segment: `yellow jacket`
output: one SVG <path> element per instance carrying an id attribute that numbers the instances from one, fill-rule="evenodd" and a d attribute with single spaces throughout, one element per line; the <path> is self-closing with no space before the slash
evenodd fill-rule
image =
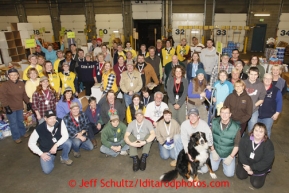
<path id="1" fill-rule="evenodd" d="M 28 70 L 33 67 L 30 65 L 23 71 L 23 80 L 27 81 L 29 79 L 27 75 Z M 36 64 L 36 67 L 35 67 L 38 72 L 39 76 L 40 76 L 41 73 L 42 75 L 42 66 L 38 64 Z"/>
<path id="2" fill-rule="evenodd" d="M 182 61 L 186 60 L 186 57 L 182 57 L 188 54 L 190 50 L 190 46 L 188 45 L 185 46 L 179 45 L 176 47 L 176 52 L 178 59 L 178 60 L 182 62 Z"/>
<path id="3" fill-rule="evenodd" d="M 129 51 L 132 53 L 132 58 L 135 59 L 136 59 L 137 55 L 136 51 L 133 49 L 128 50 L 127 48 L 123 50 L 126 52 Z"/>
<path id="4" fill-rule="evenodd" d="M 48 74 L 48 79 L 51 86 L 52 87 L 55 89 L 56 93 L 59 93 L 60 89 L 60 79 L 58 73 L 53 73 L 55 74 Z M 40 76 L 40 77 L 44 76 L 43 72 Z"/>
<path id="5" fill-rule="evenodd" d="M 133 121 L 133 117 L 136 117 L 134 116 L 133 116 L 131 110 L 130 111 L 130 106 L 128 106 L 126 110 L 126 119 L 128 124 Z M 145 114 L 146 109 L 143 105 L 143 109 L 141 110 L 143 110 L 143 114 Z"/>
<path id="6" fill-rule="evenodd" d="M 58 73 L 58 70 L 59 64 L 61 60 L 59 58 L 57 59 L 56 59 L 53 65 L 53 68 L 56 73 Z"/>
<path id="7" fill-rule="evenodd" d="M 76 76 L 75 73 L 71 72 L 69 72 L 69 76 L 64 75 L 61 71 L 59 74 L 59 78 L 60 78 L 62 84 L 61 93 L 63 94 L 65 90 L 66 87 L 71 87 L 73 92 L 74 93 L 75 93 L 75 89 L 74 82 Z"/>
<path id="8" fill-rule="evenodd" d="M 112 90 L 116 93 L 118 90 L 118 88 L 116 82 L 116 76 L 114 72 L 112 71 L 110 72 L 104 72 L 102 76 L 102 87 L 104 92 L 107 92 L 108 90 Z"/>
<path id="9" fill-rule="evenodd" d="M 163 47 L 162 52 L 163 59 L 162 64 L 163 66 L 167 66 L 165 65 L 172 61 L 172 57 L 175 53 L 175 50 L 172 46 L 171 48 L 168 52 L 165 47 L 164 49 Z"/>

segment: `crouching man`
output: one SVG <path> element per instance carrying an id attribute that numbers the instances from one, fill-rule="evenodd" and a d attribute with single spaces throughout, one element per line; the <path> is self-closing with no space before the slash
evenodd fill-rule
<path id="1" fill-rule="evenodd" d="M 154 140 L 155 136 L 155 132 L 152 123 L 148 120 L 144 118 L 143 110 L 139 109 L 135 112 L 135 115 L 136 119 L 134 120 L 129 124 L 125 134 L 124 140 L 130 147 L 130 155 L 133 159 L 133 171 L 138 171 L 139 169 L 143 171 L 146 169 L 146 158 L 148 157 L 152 142 Z M 137 152 L 137 148 L 139 148 L 142 147 L 142 156 L 140 160 Z"/>
<path id="2" fill-rule="evenodd" d="M 45 174 L 49 174 L 53 170 L 54 166 L 54 162 L 57 150 L 62 150 L 62 154 L 60 157 L 60 161 L 65 164 L 69 166 L 74 162 L 69 159 L 68 155 L 71 149 L 72 143 L 69 137 L 67 129 L 60 127 L 60 123 L 57 121 L 55 112 L 51 110 L 45 112 L 45 116 L 44 118 L 45 122 L 42 123 L 34 130 L 29 139 L 28 146 L 31 150 L 31 151 L 40 156 L 40 162 L 42 169 Z M 39 143 L 39 146 L 36 144 Z"/>
<path id="3" fill-rule="evenodd" d="M 101 133 L 101 141 L 103 145 L 100 147 L 100 151 L 108 156 L 116 157 L 118 155 L 127 155 L 127 151 L 130 147 L 125 143 L 124 138 L 124 137 L 126 130 L 126 125 L 122 122 L 119 121 L 119 116 L 117 115 L 111 115 L 110 118 L 110 122 L 107 123 L 103 129 Z"/>

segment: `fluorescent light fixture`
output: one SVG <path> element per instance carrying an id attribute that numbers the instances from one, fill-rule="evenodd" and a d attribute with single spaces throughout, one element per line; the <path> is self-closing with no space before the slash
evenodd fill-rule
<path id="1" fill-rule="evenodd" d="M 270 14 L 254 14 L 254 16 L 270 16 Z"/>
<path id="2" fill-rule="evenodd" d="M 119 31 L 118 30 L 114 30 L 113 33 L 119 33 Z"/>
<path id="3" fill-rule="evenodd" d="M 197 30 L 192 30 L 191 33 L 199 33 L 199 31 Z"/>

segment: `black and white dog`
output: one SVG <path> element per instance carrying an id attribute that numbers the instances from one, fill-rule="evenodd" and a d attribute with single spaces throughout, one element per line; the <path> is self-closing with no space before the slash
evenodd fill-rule
<path id="1" fill-rule="evenodd" d="M 205 134 L 205 133 L 201 132 L 197 132 L 191 135 L 188 147 L 188 154 L 185 153 L 184 149 L 180 151 L 179 156 L 178 154 L 177 162 L 175 170 L 170 171 L 164 174 L 160 177 L 160 180 L 165 182 L 173 180 L 177 178 L 179 173 L 182 177 L 187 179 L 189 181 L 199 182 L 198 175 L 198 169 L 202 167 L 205 163 L 207 165 L 210 172 L 211 177 L 215 179 L 217 178 L 216 174 L 212 171 L 212 168 L 209 156 L 208 148 L 209 148 Z M 193 179 L 192 177 L 191 175 L 193 175 Z M 190 157 L 188 155 L 189 153 Z"/>

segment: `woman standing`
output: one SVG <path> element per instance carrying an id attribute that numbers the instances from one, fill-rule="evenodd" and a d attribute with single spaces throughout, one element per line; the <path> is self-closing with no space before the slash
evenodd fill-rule
<path id="1" fill-rule="evenodd" d="M 75 94 L 75 96 L 78 96 L 78 91 L 77 93 L 78 87 L 78 82 L 76 76 L 77 75 L 73 72 L 69 71 L 69 64 L 65 62 L 62 65 L 63 71 L 58 73 L 61 81 L 61 94 L 65 94 L 64 93 L 67 87 L 70 87 Z"/>
<path id="2" fill-rule="evenodd" d="M 264 73 L 265 75 L 265 70 L 263 66 L 260 65 L 258 56 L 254 55 L 251 58 L 251 63 L 250 65 L 246 65 L 243 70 L 243 72 L 247 74 L 249 73 L 249 69 L 252 67 L 257 67 L 259 70 L 259 80 L 263 81 L 261 80 L 263 80 Z"/>
<path id="3" fill-rule="evenodd" d="M 175 53 L 175 49 L 171 46 L 171 42 L 172 41 L 168 40 L 166 42 L 166 47 L 162 49 L 163 62 L 162 60 L 163 67 L 167 64 L 172 61 L 172 58 Z"/>
<path id="4" fill-rule="evenodd" d="M 93 76 L 95 83 L 101 83 L 102 79 L 102 71 L 105 63 L 104 59 L 104 55 L 101 53 L 100 52 L 97 56 L 97 60 L 98 60 L 95 65 L 93 71 Z"/>
<path id="5" fill-rule="evenodd" d="M 278 119 L 278 117 L 282 110 L 282 105 L 283 105 L 281 92 L 277 87 L 273 86 L 272 81 L 272 75 L 268 73 L 264 74 L 263 82 L 266 90 L 266 94 L 264 100 L 264 101 L 260 106 L 258 110 L 259 111 L 258 122 L 260 122 L 266 125 L 268 135 L 269 139 L 271 135 L 271 129 L 274 121 Z"/>
<path id="6" fill-rule="evenodd" d="M 109 90 L 113 90 L 115 94 L 116 93 L 118 92 L 118 88 L 116 82 L 116 76 L 114 71 L 113 70 L 112 66 L 110 62 L 106 62 L 104 65 L 104 67 L 102 73 L 102 84 L 101 88 L 103 92 L 103 95 L 107 93 Z"/>
<path id="7" fill-rule="evenodd" d="M 246 128 L 248 120 L 251 118 L 253 112 L 252 109 L 253 103 L 251 98 L 247 93 L 245 89 L 246 86 L 243 80 L 239 80 L 234 83 L 234 91 L 225 99 L 224 106 L 229 107 L 230 110 L 232 114 L 232 116 L 231 116 L 233 120 L 240 124 L 241 130 L 240 129 L 241 136 L 242 136 Z"/>
<path id="8" fill-rule="evenodd" d="M 204 69 L 204 66 L 202 62 L 200 62 L 199 55 L 198 53 L 193 53 L 192 58 L 192 60 L 187 66 L 186 70 L 188 82 L 189 84 L 191 80 L 197 76 L 196 74 L 197 70 L 201 68 Z"/>
<path id="9" fill-rule="evenodd" d="M 169 109 L 171 110 L 173 119 L 175 119 L 180 125 L 186 118 L 186 105 L 185 101 L 187 96 L 188 88 L 188 82 L 185 78 L 185 71 L 182 66 L 178 65 L 172 69 L 172 77 L 168 79 L 167 88 L 167 92 L 169 100 L 168 103 Z"/>
<path id="10" fill-rule="evenodd" d="M 239 155 L 238 164 L 236 170 L 236 174 L 238 178 L 242 180 L 248 178 L 250 175 L 250 182 L 254 188 L 260 188 L 264 185 L 267 173 L 271 170 L 274 158 L 275 153 L 274 152 L 274 148 L 273 144 L 269 138 L 268 139 L 266 127 L 263 123 L 256 123 L 248 136 L 241 138 L 239 146 Z"/>
<path id="11" fill-rule="evenodd" d="M 248 76 L 247 74 L 243 72 L 243 69 L 244 65 L 243 67 L 244 63 L 241 61 L 236 61 L 234 64 L 236 69 L 240 72 L 239 79 L 244 80 L 245 80 L 249 77 Z M 228 76 L 228 80 L 229 79 L 232 77 L 230 73 Z"/>
<path id="12" fill-rule="evenodd" d="M 13 68 L 12 68 L 8 70 L 8 76 L 9 80 L 1 85 L 0 90 L 0 99 L 1 103 L 5 110 L 8 119 L 12 134 L 12 139 L 18 144 L 22 142 L 21 137 L 28 137 L 29 135 L 30 134 L 26 133 L 26 129 L 23 123 L 23 100 L 25 103 L 29 103 L 29 99 L 25 91 L 25 86 L 23 82 L 19 80 L 19 74 L 17 70 Z"/>
<path id="13" fill-rule="evenodd" d="M 30 80 L 26 81 L 25 86 L 25 90 L 27 95 L 30 99 L 30 103 L 32 103 L 32 96 L 34 92 L 35 92 L 37 87 L 39 84 L 40 79 L 38 77 L 38 72 L 36 68 L 30 68 L 27 72 L 27 76 L 29 79 Z"/>
<path id="14" fill-rule="evenodd" d="M 44 76 L 48 78 L 50 86 L 54 89 L 57 95 L 57 97 L 58 99 L 61 93 L 60 83 L 60 79 L 58 75 L 59 74 L 55 72 L 53 68 L 52 63 L 50 61 L 46 61 L 45 64 L 44 68 L 43 69 L 43 74 L 39 76 L 42 77 Z M 47 109 L 50 110 L 52 109 Z"/>
<path id="15" fill-rule="evenodd" d="M 120 83 L 121 75 L 122 72 L 127 70 L 125 63 L 124 58 L 123 56 L 119 56 L 118 61 L 118 63 L 114 64 L 113 69 L 116 75 L 116 82 L 118 87 L 120 86 L 119 83 Z"/>
<path id="16" fill-rule="evenodd" d="M 207 82 L 207 81 L 205 77 L 205 73 L 204 69 L 201 68 L 196 71 L 196 76 L 190 83 L 188 87 L 188 98 L 187 109 L 197 108 L 199 111 L 199 115 L 201 119 L 207 121 L 208 119 L 208 113 L 206 109 L 206 105 L 204 104 L 205 98 L 210 99 L 211 95 L 211 91 L 207 89 L 206 90 Z"/>
<path id="17" fill-rule="evenodd" d="M 45 121 L 44 120 L 45 111 L 51 110 L 55 111 L 56 109 L 56 95 L 55 91 L 51 85 L 50 85 L 47 77 L 45 76 L 44 76 L 40 78 L 40 83 L 37 87 L 37 88 L 32 97 L 32 107 L 36 114 L 39 124 L 40 124 Z"/>
<path id="18" fill-rule="evenodd" d="M 126 112 L 126 116 L 127 124 L 128 124 L 134 120 L 135 118 L 135 112 L 139 109 L 141 109 L 145 114 L 145 106 L 143 106 L 140 102 L 140 96 L 138 94 L 134 94 L 132 98 L 132 103 L 127 107 Z"/>
<path id="19" fill-rule="evenodd" d="M 273 81 L 272 82 L 274 86 L 275 86 L 281 91 L 282 95 L 286 94 L 287 90 L 287 86 L 286 81 L 282 78 L 280 76 L 282 72 L 282 67 L 284 66 L 280 65 L 273 65 L 271 69 L 273 77 Z"/>
<path id="20" fill-rule="evenodd" d="M 70 105 L 73 101 L 74 102 L 78 103 L 79 106 L 81 111 L 82 111 L 82 106 L 78 99 L 73 97 L 73 89 L 70 87 L 66 87 L 64 93 L 63 92 L 63 97 L 59 101 L 56 106 L 56 110 L 57 118 L 61 119 L 65 116 L 70 112 Z"/>
<path id="21" fill-rule="evenodd" d="M 233 68 L 231 74 L 229 74 L 228 79 L 232 84 L 233 84 L 240 79 L 240 72 L 237 68 Z"/>

